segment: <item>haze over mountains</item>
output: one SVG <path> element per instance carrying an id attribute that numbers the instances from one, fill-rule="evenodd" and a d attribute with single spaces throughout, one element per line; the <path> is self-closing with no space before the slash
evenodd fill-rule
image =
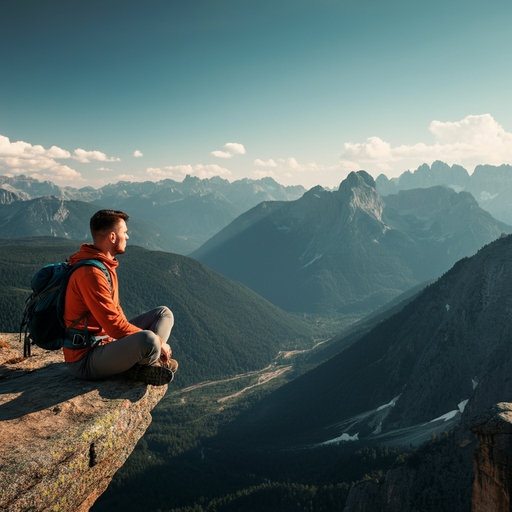
<path id="1" fill-rule="evenodd" d="M 501 232 L 512 233 L 512 227 L 498 221 L 479 207 L 472 195 L 443 187 L 403 191 L 382 199 L 371 176 L 363 171 L 351 174 L 341 184 L 338 191 L 328 192 L 319 187 L 312 188 L 301 198 L 293 202 L 263 203 L 242 215 L 190 255 L 231 279 L 242 282 L 270 301 L 287 311 L 329 314 L 356 312 L 360 314 L 371 311 L 400 293 L 423 281 L 439 276 L 459 259 L 475 253 L 479 248 L 500 236 Z"/>
<path id="2" fill-rule="evenodd" d="M 15 193 L 0 189 L 0 238 L 11 238 L 48 236 L 63 237 L 73 240 L 92 242 L 89 226 L 89 220 L 100 208 L 92 204 L 71 200 L 66 200 L 53 196 L 45 196 L 28 200 L 20 200 Z M 182 239 L 168 233 L 159 226 L 152 222 L 130 217 L 130 243 L 151 250 L 163 250 L 169 252 L 187 252 L 188 244 Z"/>
<path id="3" fill-rule="evenodd" d="M 332 315 L 365 314 L 418 283 L 437 277 L 460 258 L 471 254 L 503 232 L 510 233 L 510 227 L 494 219 L 482 209 L 469 193 L 457 190 L 480 183 L 494 193 L 497 187 L 496 176 L 504 176 L 502 168 L 480 167 L 475 180 L 461 167 L 435 162 L 431 168 L 425 165 L 392 181 L 380 175 L 376 184 L 365 171 L 349 175 L 337 191 L 329 192 L 318 186 L 302 196 L 303 187 L 283 187 L 270 178 L 229 182 L 218 177 L 202 180 L 188 176 L 180 183 L 172 180 L 138 183 L 121 182 L 96 189 L 62 187 L 24 177 L 0 177 L 0 237 L 33 236 L 60 236 L 80 240 L 90 240 L 87 221 L 97 208 L 105 207 L 126 210 L 131 214 L 130 228 L 132 243 L 149 249 L 188 254 L 201 243 L 206 242 L 193 253 L 194 257 L 230 278 L 244 283 L 272 302 L 289 311 Z M 379 182 L 384 191 L 403 189 L 383 197 L 378 193 Z M 446 182 L 449 186 L 438 186 L 436 182 Z M 430 187 L 413 189 L 418 185 Z"/>
<path id="4" fill-rule="evenodd" d="M 376 180 L 377 188 L 382 196 L 396 193 L 401 190 L 407 190 L 415 188 L 425 188 L 437 185 L 446 185 L 457 191 L 465 191 L 470 193 L 474 196 L 481 208 L 489 212 L 497 219 L 512 225 L 512 165 L 495 166 L 489 165 L 478 165 L 471 175 L 462 167 L 458 165 L 450 166 L 440 161 L 435 161 L 430 167 L 425 163 L 413 172 L 407 171 L 397 178 L 388 179 L 385 175 L 381 174 Z"/>
<path id="5" fill-rule="evenodd" d="M 98 189 L 87 187 L 80 189 L 69 187 L 60 187 L 50 182 L 41 182 L 22 175 L 15 177 L 0 176 L 0 205 L 5 201 L 25 200 L 50 195 L 55 196 L 61 199 L 92 203 L 99 207 L 127 211 L 131 216 L 156 223 L 174 244 L 172 248 L 166 247 L 165 250 L 186 254 L 198 247 L 239 215 L 262 201 L 277 200 L 292 200 L 301 197 L 305 190 L 302 186 L 282 186 L 269 177 L 258 180 L 243 179 L 231 183 L 219 177 L 204 179 L 188 176 L 181 182 L 168 179 L 157 182 L 121 182 L 110 184 Z"/>

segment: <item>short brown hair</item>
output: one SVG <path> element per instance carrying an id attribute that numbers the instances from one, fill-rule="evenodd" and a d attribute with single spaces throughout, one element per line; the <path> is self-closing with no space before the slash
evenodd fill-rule
<path id="1" fill-rule="evenodd" d="M 104 235 L 116 228 L 116 226 L 120 220 L 128 221 L 129 215 L 121 211 L 109 210 L 99 210 L 90 218 L 90 230 L 93 238 Z"/>

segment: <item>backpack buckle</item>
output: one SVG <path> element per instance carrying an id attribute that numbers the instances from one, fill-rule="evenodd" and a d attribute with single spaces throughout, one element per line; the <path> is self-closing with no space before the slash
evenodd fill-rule
<path id="1" fill-rule="evenodd" d="M 72 345 L 75 346 L 80 346 L 85 344 L 86 340 L 85 336 L 80 334 L 74 334 L 72 340 Z"/>

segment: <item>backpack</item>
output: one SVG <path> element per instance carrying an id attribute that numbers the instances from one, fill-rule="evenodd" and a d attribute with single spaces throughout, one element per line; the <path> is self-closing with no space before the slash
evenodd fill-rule
<path id="1" fill-rule="evenodd" d="M 76 265 L 72 266 L 67 262 L 47 265 L 39 270 L 34 276 L 31 282 L 32 293 L 27 299 L 20 330 L 20 341 L 24 330 L 24 357 L 30 356 L 30 348 L 31 342 L 46 350 L 57 350 L 65 346 L 69 348 L 84 348 L 92 346 L 96 343 L 94 336 L 90 336 L 87 330 L 87 311 L 67 328 L 64 322 L 64 315 L 65 295 L 68 283 L 73 271 L 85 265 L 94 266 L 102 270 L 108 281 L 110 288 L 112 288 L 109 272 L 103 263 L 94 259 L 80 260 Z M 80 322 L 85 318 L 85 329 L 73 329 Z"/>

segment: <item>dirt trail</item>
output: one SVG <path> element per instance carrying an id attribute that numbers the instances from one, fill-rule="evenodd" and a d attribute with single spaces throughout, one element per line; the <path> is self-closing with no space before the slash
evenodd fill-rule
<path id="1" fill-rule="evenodd" d="M 237 375 L 233 377 L 221 380 L 215 381 L 205 381 L 189 387 L 181 389 L 176 392 L 180 393 L 184 393 L 188 392 L 204 387 L 218 384 L 231 381 L 250 376 L 264 372 L 268 370 L 272 367 L 272 364 L 267 367 L 263 369 L 249 372 L 242 374 Z"/>
<path id="2" fill-rule="evenodd" d="M 255 375 L 262 374 L 259 379 L 257 384 L 247 387 L 233 395 L 219 399 L 218 401 L 221 402 L 241 394 L 245 391 L 254 387 L 265 383 L 279 376 L 293 367 L 291 366 L 282 368 L 266 373 L 270 368 L 275 368 L 277 359 L 281 357 L 288 358 L 296 354 L 308 352 L 313 350 L 327 341 L 325 340 L 315 344 L 312 348 L 303 350 L 285 351 L 280 351 L 277 356 L 275 361 L 265 368 L 263 369 L 240 374 L 230 378 L 213 381 L 205 381 L 179 390 L 174 393 L 185 393 L 208 386 L 216 385 L 222 383 L 228 382 Z"/>
<path id="3" fill-rule="evenodd" d="M 278 355 L 278 356 L 282 354 L 283 358 L 288 358 L 294 355 L 303 353 L 311 351 L 315 349 L 320 345 L 321 345 L 327 341 L 328 340 L 324 340 L 324 341 L 319 342 L 309 349 L 302 350 L 284 351 L 280 351 Z"/>
<path id="4" fill-rule="evenodd" d="M 217 400 L 217 402 L 221 403 L 226 401 L 231 398 L 234 398 L 240 395 L 246 391 L 260 385 L 264 384 L 277 377 L 281 375 L 293 367 L 289 366 L 287 367 L 281 368 L 272 372 L 261 375 L 257 383 L 253 385 L 247 387 L 234 394 L 222 398 Z"/>

